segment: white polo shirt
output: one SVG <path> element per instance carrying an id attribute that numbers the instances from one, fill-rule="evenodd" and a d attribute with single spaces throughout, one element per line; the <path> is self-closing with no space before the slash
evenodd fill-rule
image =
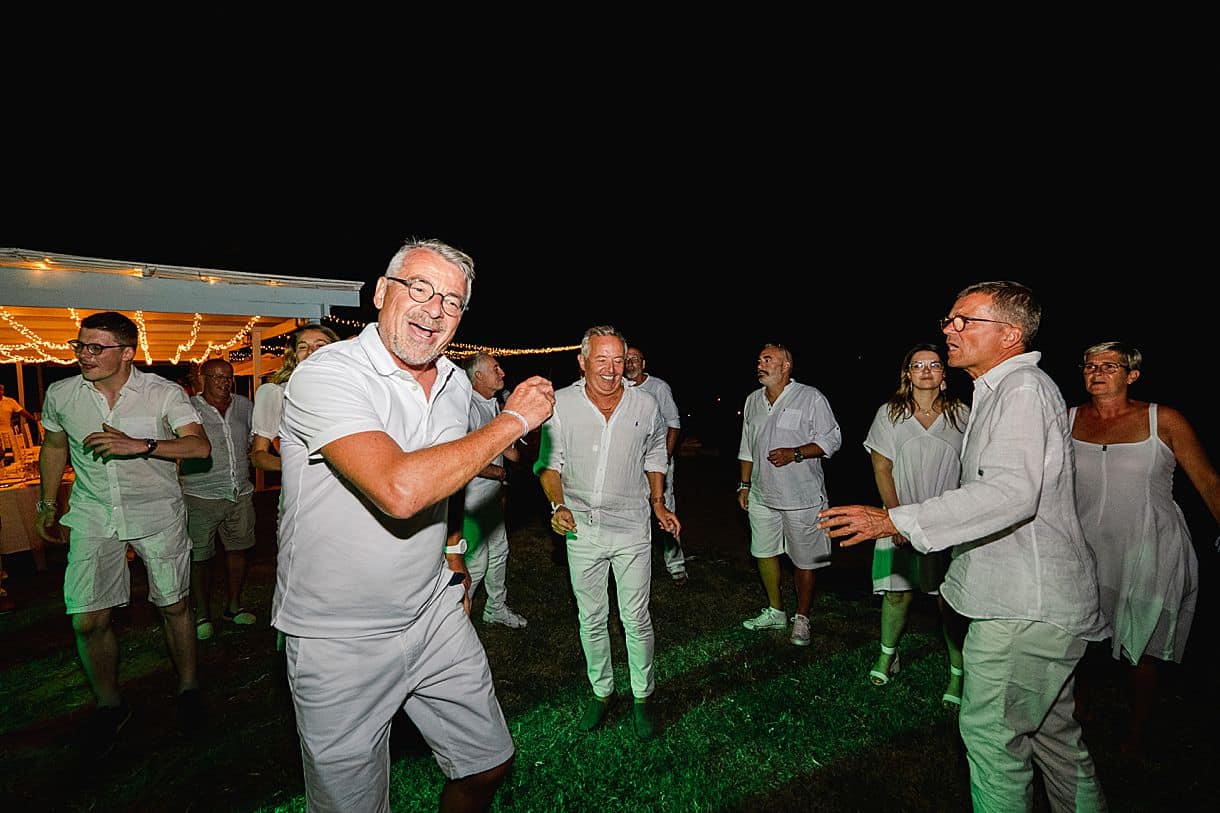
<path id="1" fill-rule="evenodd" d="M 826 397 L 816 388 L 790 380 L 774 403 L 769 403 L 763 386 L 748 395 L 743 408 L 743 426 L 738 459 L 753 462 L 750 499 L 756 499 L 769 508 L 787 510 L 813 507 L 827 504 L 822 457 L 809 458 L 780 467 L 772 465 L 767 459 L 768 452 L 777 448 L 790 448 L 816 443 L 823 449 L 825 459 L 829 459 L 842 445 L 841 431 Z"/>
<path id="2" fill-rule="evenodd" d="M 272 609 L 272 625 L 287 634 L 305 637 L 357 637 L 396 631 L 408 627 L 445 588 L 451 577 L 442 557 L 447 528 L 447 500 L 442 500 L 404 520 L 384 515 L 332 470 L 319 451 L 333 440 L 368 431 L 385 432 L 406 452 L 462 438 L 466 434 L 471 391 L 469 379 L 446 357 L 437 358 L 437 378 L 429 400 L 413 376 L 397 366 L 371 322 L 354 340 L 334 343 L 318 349 L 295 369 L 284 390 L 284 412 L 281 424 L 282 504 L 276 588 Z"/>

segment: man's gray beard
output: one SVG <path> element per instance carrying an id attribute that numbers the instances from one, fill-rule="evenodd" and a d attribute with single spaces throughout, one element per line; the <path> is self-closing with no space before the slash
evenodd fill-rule
<path id="1" fill-rule="evenodd" d="M 404 363 L 411 366 L 424 366 L 429 364 L 441 355 L 443 351 L 434 351 L 430 349 L 412 354 L 408 348 L 411 344 L 401 341 L 398 333 L 392 333 L 390 337 L 390 344 L 395 356 Z"/>

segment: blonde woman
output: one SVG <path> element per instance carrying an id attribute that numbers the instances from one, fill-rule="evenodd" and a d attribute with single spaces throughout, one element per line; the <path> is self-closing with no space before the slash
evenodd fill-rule
<path id="1" fill-rule="evenodd" d="M 959 486 L 960 454 L 969 408 L 946 389 L 944 360 L 935 344 L 918 344 L 906 353 L 901 364 L 899 386 L 887 402 L 879 407 L 864 444 L 871 456 L 876 484 L 885 508 L 922 501 Z M 898 649 L 915 591 L 935 596 L 941 612 L 943 631 L 949 657 L 950 679 L 941 703 L 952 711 L 960 707 L 964 675 L 961 646 L 965 622 L 940 597 L 939 588 L 948 564 L 948 552 L 920 553 L 907 544 L 895 545 L 890 536 L 875 541 L 872 576 L 874 593 L 882 596 L 881 651 L 868 677 L 875 686 L 884 686 L 900 669 Z"/>
<path id="2" fill-rule="evenodd" d="M 1075 483 L 1077 511 L 1088 542 L 1096 558 L 1101 610 L 1113 628 L 1112 658 L 1130 663 L 1130 714 L 1123 752 L 1138 755 L 1154 697 L 1158 662 L 1181 662 L 1195 611 L 1199 579 L 1197 558 L 1185 517 L 1173 497 L 1173 474 L 1180 465 L 1215 519 L 1220 523 L 1220 478 L 1191 424 L 1180 411 L 1166 405 L 1130 399 L 1129 388 L 1141 377 L 1142 353 L 1132 345 L 1111 341 L 1093 345 L 1085 351 L 1080 366 L 1089 401 L 1070 410 L 1069 419 L 1076 463 Z"/>
<path id="3" fill-rule="evenodd" d="M 316 323 L 310 323 L 300 327 L 291 334 L 281 367 L 272 375 L 268 382 L 260 386 L 255 393 L 252 421 L 252 435 L 249 457 L 251 463 L 257 470 L 281 472 L 281 462 L 278 452 L 278 439 L 280 422 L 283 410 L 283 388 L 298 365 L 319 348 L 340 340 L 339 336 L 330 328 Z M 284 637 L 282 632 L 277 631 L 276 651 L 284 651 Z"/>
<path id="4" fill-rule="evenodd" d="M 279 428 L 283 407 L 283 386 L 299 364 L 320 347 L 339 341 L 340 337 L 330 328 L 316 323 L 310 323 L 300 327 L 291 334 L 282 365 L 256 392 L 252 428 L 253 433 L 249 456 L 252 465 L 259 470 L 277 472 L 281 470 L 280 458 L 277 453 Z"/>

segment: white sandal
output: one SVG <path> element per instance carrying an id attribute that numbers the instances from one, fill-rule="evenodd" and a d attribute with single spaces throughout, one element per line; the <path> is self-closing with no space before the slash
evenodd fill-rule
<path id="1" fill-rule="evenodd" d="M 872 668 L 869 672 L 869 678 L 874 686 L 885 686 L 890 680 L 890 678 L 898 673 L 900 669 L 900 661 L 897 651 L 897 647 L 891 647 L 881 644 L 880 647 L 883 654 L 892 656 L 887 673 Z"/>
<path id="2" fill-rule="evenodd" d="M 954 710 L 959 710 L 963 699 L 959 696 L 950 694 L 946 691 L 942 696 L 941 700 L 943 708 Z M 950 673 L 952 677 L 960 677 L 964 676 L 964 670 L 950 665 Z"/>

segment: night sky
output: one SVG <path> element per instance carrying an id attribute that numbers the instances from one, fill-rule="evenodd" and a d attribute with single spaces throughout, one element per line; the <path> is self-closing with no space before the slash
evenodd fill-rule
<path id="1" fill-rule="evenodd" d="M 1211 334 L 1217 298 L 1214 250 L 1199 251 L 1209 221 L 1190 199 L 1172 194 L 1180 157 L 1113 175 L 1114 148 L 1085 154 L 1081 144 L 1045 145 L 995 157 L 965 146 L 946 165 L 947 147 L 916 162 L 909 147 L 895 154 L 879 139 L 815 156 L 761 150 L 712 164 L 677 152 L 638 166 L 617 155 L 577 172 L 557 161 L 457 179 L 418 170 L 377 174 L 350 164 L 293 173 L 280 165 L 238 176 L 203 163 L 191 174 L 94 177 L 75 192 L 50 184 L 0 202 L 0 245 L 72 254 L 258 272 L 367 281 L 364 301 L 404 236 L 439 237 L 473 255 L 478 279 L 456 341 L 514 347 L 575 344 L 590 324 L 613 323 L 645 351 L 649 371 L 670 382 L 690 433 L 721 447 L 735 444 L 733 420 L 746 394 L 757 386 L 754 361 L 764 341 L 782 341 L 795 351 L 795 377 L 825 391 L 844 430 L 845 451 L 867 464 L 860 444 L 875 409 L 894 389 L 900 357 L 913 342 L 941 340 L 935 321 L 946 313 L 962 286 L 985 279 L 1014 279 L 1031 286 L 1044 300 L 1044 321 L 1036 346 L 1071 405 L 1084 396 L 1076 366 L 1084 346 L 1110 338 L 1135 342 L 1145 353 L 1144 375 L 1135 396 L 1174 404 L 1187 413 L 1220 460 L 1208 421 L 1214 413 Z M 506 359 L 510 385 L 535 372 L 566 385 L 578 375 L 574 354 Z M 344 319 L 375 319 L 367 308 L 335 311 Z M 967 400 L 971 384 L 955 372 L 950 380 Z"/>

